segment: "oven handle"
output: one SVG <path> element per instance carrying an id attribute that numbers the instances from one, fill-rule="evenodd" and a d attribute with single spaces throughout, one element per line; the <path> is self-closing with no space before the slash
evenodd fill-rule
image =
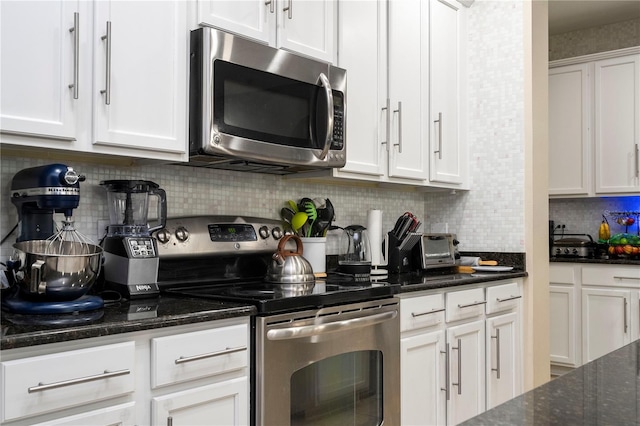
<path id="1" fill-rule="evenodd" d="M 315 325 L 292 327 L 280 329 L 269 330 L 266 335 L 268 340 L 284 340 L 307 337 L 328 333 L 341 331 L 345 331 L 350 329 L 368 326 L 396 318 L 398 314 L 397 310 L 381 313 L 368 316 L 350 319 Z"/>

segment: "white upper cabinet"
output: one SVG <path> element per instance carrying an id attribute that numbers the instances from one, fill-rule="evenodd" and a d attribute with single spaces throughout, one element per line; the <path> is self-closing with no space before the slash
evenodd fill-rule
<path id="1" fill-rule="evenodd" d="M 587 64 L 578 64 L 550 69 L 549 74 L 549 195 L 588 195 L 591 190 L 591 150 L 590 113 L 592 105 L 590 83 L 591 66 Z"/>
<path id="2" fill-rule="evenodd" d="M 595 136 L 596 194 L 618 193 L 638 193 L 640 189 L 640 155 L 639 151 L 640 139 L 640 54 L 598 61 L 594 65 L 595 112 Z"/>
<path id="3" fill-rule="evenodd" d="M 99 1 L 95 3 L 94 58 L 94 151 L 107 153 L 113 150 L 112 146 L 160 151 L 178 154 L 185 153 L 187 140 L 187 84 L 188 38 L 185 3 L 180 1 L 156 1 L 152 2 L 136 1 Z"/>
<path id="4" fill-rule="evenodd" d="M 346 0 L 338 3 L 339 65 L 347 70 L 348 87 L 347 108 L 347 163 L 345 167 L 332 173 L 335 177 L 418 186 L 438 186 L 463 188 L 467 177 L 466 148 L 462 144 L 459 115 L 462 92 L 460 83 L 461 67 L 462 11 L 456 2 L 406 0 L 368 1 Z M 442 152 L 447 154 L 433 163 L 435 173 L 430 177 L 430 139 L 434 138 L 430 116 L 431 102 L 448 118 L 442 120 L 446 127 L 442 129 Z M 443 14 L 448 20 L 431 26 L 432 20 L 441 21 Z M 446 60 L 441 61 L 439 55 L 443 52 L 447 54 Z M 430 80 L 431 73 L 435 68 L 437 77 Z M 434 53 L 430 53 L 434 42 L 436 46 Z"/>
<path id="5" fill-rule="evenodd" d="M 428 137 L 422 126 L 422 116 L 428 112 L 428 50 L 428 27 L 421 25 L 428 21 L 428 11 L 429 3 L 418 0 L 393 0 L 388 3 L 389 7 L 388 64 L 389 81 L 390 117 L 389 176 L 421 180 L 428 179 Z"/>
<path id="6" fill-rule="evenodd" d="M 275 47 L 284 49 L 328 62 L 335 62 L 336 28 L 336 1 L 331 0 L 198 0 L 198 24 L 209 25 L 265 43 Z"/>
<path id="7" fill-rule="evenodd" d="M 464 121 L 462 103 L 463 92 L 462 75 L 466 74 L 463 69 L 465 48 L 461 37 L 465 32 L 465 22 L 462 6 L 457 1 L 431 0 L 429 17 L 430 39 L 430 99 L 431 103 L 430 112 L 431 120 L 428 124 L 430 148 L 430 181 L 434 183 L 464 184 L 467 180 L 468 162 L 465 133 L 464 129 L 461 125 Z"/>
<path id="8" fill-rule="evenodd" d="M 84 107 L 83 100 L 90 96 L 90 88 L 78 85 L 78 69 L 75 65 L 81 54 L 89 53 L 79 48 L 88 40 L 89 22 L 79 22 L 79 1 L 41 1 L 35 2 L 13 1 L 1 1 L 0 6 L 0 88 L 0 127 L 3 143 L 15 135 L 30 137 L 47 137 L 55 139 L 57 144 L 72 149 L 77 147 L 77 112 Z"/>
<path id="9" fill-rule="evenodd" d="M 7 1 L 0 2 L 2 21 L 1 96 L 2 120 L 0 124 L 3 143 L 134 157 L 179 161 L 186 159 L 187 133 L 187 90 L 188 44 L 187 3 L 182 1 L 60 1 L 37 2 Z"/>
<path id="10" fill-rule="evenodd" d="M 633 47 L 625 49 L 556 61 L 550 64 L 549 81 L 549 194 L 553 197 L 590 197 L 608 195 L 637 195 L 640 191 L 640 47 Z"/>
<path id="11" fill-rule="evenodd" d="M 346 138 L 347 142 L 347 163 L 342 169 L 335 172 L 338 177 L 348 172 L 370 175 L 372 179 L 378 179 L 386 174 L 387 138 L 387 115 L 386 111 L 387 87 L 386 2 L 370 1 L 340 1 L 339 6 L 339 66 L 347 69 L 348 86 Z"/>

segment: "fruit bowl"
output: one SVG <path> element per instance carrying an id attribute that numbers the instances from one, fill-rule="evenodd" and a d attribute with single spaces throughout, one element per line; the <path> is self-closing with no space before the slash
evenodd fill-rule
<path id="1" fill-rule="evenodd" d="M 640 258 L 640 236 L 638 235 L 627 233 L 621 233 L 610 236 L 608 252 L 610 255 L 622 258 Z"/>

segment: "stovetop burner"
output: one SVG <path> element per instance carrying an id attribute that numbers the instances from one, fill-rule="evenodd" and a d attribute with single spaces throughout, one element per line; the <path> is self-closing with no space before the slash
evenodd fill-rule
<path id="1" fill-rule="evenodd" d="M 171 288 L 162 290 L 167 294 L 251 304 L 257 308 L 259 314 L 318 308 L 326 306 L 391 297 L 399 291 L 400 284 L 344 281 L 333 281 L 329 278 L 325 280 L 318 280 L 311 286 L 304 284 L 294 285 L 290 284 L 284 285 L 260 282 L 250 282 L 230 284 L 200 284 L 192 286 Z"/>

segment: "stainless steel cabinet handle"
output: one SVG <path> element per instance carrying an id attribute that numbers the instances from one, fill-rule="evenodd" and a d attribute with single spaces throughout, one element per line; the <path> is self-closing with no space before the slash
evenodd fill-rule
<path id="1" fill-rule="evenodd" d="M 292 19 L 292 1 L 294 0 L 288 0 L 288 6 L 283 8 L 283 11 L 288 11 L 288 19 Z"/>
<path id="2" fill-rule="evenodd" d="M 100 91 L 101 94 L 105 94 L 105 104 L 110 106 L 111 78 L 111 49 L 112 45 L 111 28 L 111 21 L 106 21 L 106 35 L 102 36 L 101 39 L 106 41 L 106 66 L 105 89 Z"/>
<path id="3" fill-rule="evenodd" d="M 380 313 L 368 316 L 339 321 L 332 322 L 315 325 L 290 327 L 281 329 L 275 329 L 267 331 L 267 338 L 270 340 L 283 340 L 306 337 L 339 331 L 344 331 L 355 328 L 367 326 L 395 318 L 398 313 L 397 309 L 389 312 Z"/>
<path id="4" fill-rule="evenodd" d="M 458 362 L 457 366 L 458 382 L 456 383 L 452 383 L 453 386 L 457 386 L 458 388 L 458 395 L 461 395 L 462 387 L 462 365 L 461 367 L 462 361 L 461 339 L 457 339 L 457 342 L 458 346 L 456 347 L 452 347 L 452 350 L 457 350 L 458 352 Z"/>
<path id="5" fill-rule="evenodd" d="M 615 276 L 612 278 L 617 279 L 623 279 L 636 280 L 640 280 L 640 278 L 639 277 L 621 276 Z"/>
<path id="6" fill-rule="evenodd" d="M 385 119 L 386 125 L 386 135 L 385 133 L 386 140 L 380 143 L 384 145 L 386 144 L 387 152 L 389 151 L 390 133 L 390 108 L 391 110 L 390 102 L 390 98 L 386 98 L 386 106 L 382 108 L 382 111 L 386 111 L 386 121 Z"/>
<path id="7" fill-rule="evenodd" d="M 458 308 L 465 308 L 480 305 L 485 304 L 488 302 L 486 301 L 478 301 L 468 304 L 463 304 L 465 305 L 458 304 Z"/>
<path id="8" fill-rule="evenodd" d="M 106 369 L 104 373 L 85 377 L 67 380 L 48 384 L 39 383 L 39 385 L 28 388 L 28 393 L 32 393 L 63 387 L 94 381 L 106 379 L 119 376 L 127 375 L 132 372 L 128 369 L 110 372 Z"/>
<path id="9" fill-rule="evenodd" d="M 438 149 L 433 154 L 437 153 L 440 160 L 441 158 L 442 160 L 442 114 L 440 111 L 438 114 L 438 120 L 435 120 L 434 123 L 438 123 Z"/>
<path id="10" fill-rule="evenodd" d="M 640 154 L 639 149 L 640 151 L 639 144 L 635 144 L 635 156 L 636 162 L 635 174 L 636 178 L 639 177 L 640 177 Z"/>
<path id="11" fill-rule="evenodd" d="M 74 39 L 73 81 L 74 82 L 67 87 L 73 89 L 73 98 L 78 100 L 79 93 L 78 89 L 79 67 L 79 48 L 80 44 L 79 35 L 79 13 L 74 11 L 74 26 L 68 30 L 73 33 Z"/>
<path id="12" fill-rule="evenodd" d="M 500 379 L 501 362 L 500 361 L 500 330 L 498 327 L 496 330 L 496 336 L 491 336 L 492 339 L 496 339 L 496 368 L 491 368 L 492 371 L 496 371 L 497 375 L 497 379 Z"/>
<path id="13" fill-rule="evenodd" d="M 328 113 L 326 127 L 326 136 L 323 148 L 318 158 L 322 160 L 326 157 L 331 146 L 333 136 L 334 114 L 334 107 L 332 89 L 329 80 L 324 73 L 320 73 L 318 77 L 317 83 L 323 87 L 326 99 L 326 105 Z"/>
<path id="14" fill-rule="evenodd" d="M 170 415 L 167 419 L 167 426 L 173 426 L 173 419 Z"/>
<path id="15" fill-rule="evenodd" d="M 189 357 L 180 357 L 173 362 L 176 364 L 180 364 L 194 361 L 214 357 L 239 352 L 248 350 L 246 346 L 245 347 L 227 348 L 224 350 L 208 353 L 193 356 Z"/>
<path id="16" fill-rule="evenodd" d="M 511 296 L 507 298 L 502 299 L 498 298 L 496 298 L 496 301 L 499 302 L 504 302 L 513 300 L 518 299 L 523 297 L 520 295 L 518 296 Z"/>
<path id="17" fill-rule="evenodd" d="M 441 308 L 443 309 L 432 309 L 434 310 L 424 312 L 416 313 L 413 312 L 411 313 L 412 317 L 416 317 L 426 315 L 445 311 L 445 308 Z"/>
<path id="18" fill-rule="evenodd" d="M 266 0 L 264 4 L 269 6 L 269 9 L 270 13 L 274 13 L 274 8 L 275 0 L 268 0 L 267 2 Z"/>
<path id="19" fill-rule="evenodd" d="M 450 346 L 447 342 L 445 352 L 440 351 L 440 353 L 444 353 L 445 355 L 445 384 L 446 382 L 445 388 L 441 388 L 442 391 L 445 391 L 446 399 L 447 401 L 450 400 L 450 361 L 449 354 Z"/>
<path id="20" fill-rule="evenodd" d="M 402 114 L 401 101 L 399 101 L 398 104 L 398 109 L 393 111 L 394 113 L 398 113 L 398 143 L 395 143 L 394 146 L 398 146 L 398 152 L 402 154 Z"/>
<path id="21" fill-rule="evenodd" d="M 628 302 L 626 298 L 624 298 L 624 308 L 623 306 L 624 312 L 624 332 L 626 335 L 628 328 L 627 309 L 628 303 Z"/>

